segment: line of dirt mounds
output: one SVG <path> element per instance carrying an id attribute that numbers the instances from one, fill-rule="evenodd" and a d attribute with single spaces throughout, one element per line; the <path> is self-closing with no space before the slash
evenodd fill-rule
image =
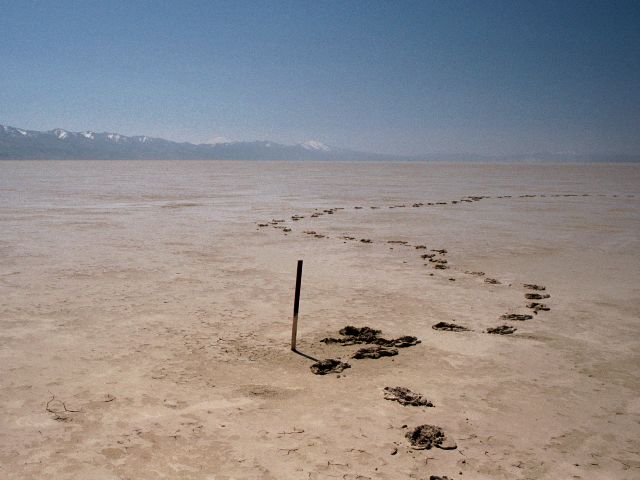
<path id="1" fill-rule="evenodd" d="M 381 331 L 366 326 L 362 327 L 347 326 L 338 331 L 343 338 L 326 337 L 320 341 L 326 344 L 335 344 L 348 345 L 365 344 L 378 345 L 384 347 L 404 348 L 416 345 L 422 341 L 413 336 L 403 336 L 393 339 L 387 339 L 380 337 Z"/>

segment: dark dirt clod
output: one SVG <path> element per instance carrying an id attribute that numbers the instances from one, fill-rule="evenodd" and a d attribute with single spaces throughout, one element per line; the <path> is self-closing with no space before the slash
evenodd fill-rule
<path id="1" fill-rule="evenodd" d="M 413 406 L 434 407 L 433 403 L 421 394 L 415 393 L 404 387 L 384 387 L 384 399 L 392 401 L 396 401 L 404 406 Z"/>
<path id="2" fill-rule="evenodd" d="M 446 476 L 430 475 L 429 480 L 453 480 Z"/>
<path id="3" fill-rule="evenodd" d="M 532 309 L 536 315 L 538 311 L 549 311 L 550 309 L 547 305 L 540 303 L 536 302 L 532 302 L 525 305 L 528 306 L 526 307 Z"/>
<path id="4" fill-rule="evenodd" d="M 383 338 L 379 338 L 376 343 L 380 345 L 397 347 L 398 348 L 404 348 L 417 345 L 417 344 L 422 342 L 414 336 L 402 336 L 395 339 L 388 340 Z"/>
<path id="5" fill-rule="evenodd" d="M 528 320 L 533 319 L 533 316 L 528 314 L 505 314 L 500 317 L 501 320 L 510 321 L 524 321 Z"/>
<path id="6" fill-rule="evenodd" d="M 464 331 L 468 331 L 469 329 L 463 326 L 452 323 L 443 322 L 439 322 L 431 327 L 435 330 L 446 331 L 452 331 L 457 332 Z"/>
<path id="7" fill-rule="evenodd" d="M 548 294 L 528 293 L 527 293 L 524 295 L 526 299 L 535 300 L 550 298 L 550 295 Z"/>
<path id="8" fill-rule="evenodd" d="M 450 268 L 447 265 L 439 263 L 436 263 L 434 267 L 435 269 L 439 269 L 444 270 Z"/>
<path id="9" fill-rule="evenodd" d="M 444 255 L 447 254 L 447 250 L 445 249 L 432 249 L 431 251 Z"/>
<path id="10" fill-rule="evenodd" d="M 513 334 L 517 329 L 513 327 L 506 325 L 490 328 L 487 329 L 487 333 L 491 334 L 495 334 L 504 335 Z"/>
<path id="11" fill-rule="evenodd" d="M 405 435 L 415 450 L 416 449 L 430 449 L 434 447 L 445 449 L 453 449 L 457 448 L 456 443 L 447 438 L 443 430 L 439 427 L 431 425 L 420 425 Z"/>
<path id="12" fill-rule="evenodd" d="M 422 259 L 430 259 L 435 257 L 435 254 L 424 254 L 420 256 Z"/>
<path id="13" fill-rule="evenodd" d="M 374 329 L 366 326 L 362 327 L 347 326 L 339 330 L 340 335 L 347 336 L 357 337 L 370 336 L 375 337 L 381 333 L 381 330 Z"/>
<path id="14" fill-rule="evenodd" d="M 359 242 L 364 243 L 371 243 L 373 242 L 369 239 L 363 239 L 365 238 L 359 240 L 361 241 Z"/>
<path id="15" fill-rule="evenodd" d="M 398 350 L 394 348 L 389 348 L 377 345 L 374 346 L 362 348 L 355 352 L 352 358 L 357 359 L 363 359 L 367 358 L 372 359 L 378 359 L 385 356 L 394 356 L 398 354 Z"/>
<path id="16" fill-rule="evenodd" d="M 546 287 L 544 286 L 533 284 L 523 284 L 524 288 L 525 288 L 538 291 L 542 291 L 546 290 Z"/>
<path id="17" fill-rule="evenodd" d="M 498 280 L 493 278 L 488 278 L 488 277 L 484 279 L 484 282 L 490 284 L 500 284 L 502 283 Z"/>
<path id="18" fill-rule="evenodd" d="M 340 373 L 344 370 L 351 367 L 348 363 L 345 363 L 335 359 L 326 359 L 317 362 L 313 364 L 310 368 L 313 373 L 317 375 L 325 375 L 331 373 Z"/>

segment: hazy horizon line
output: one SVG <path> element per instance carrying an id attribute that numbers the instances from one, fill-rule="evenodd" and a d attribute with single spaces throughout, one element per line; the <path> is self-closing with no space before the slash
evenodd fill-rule
<path id="1" fill-rule="evenodd" d="M 448 157 L 474 157 L 468 162 L 485 162 L 495 161 L 499 163 L 509 162 L 512 156 L 514 161 L 527 161 L 526 157 L 534 157 L 528 161 L 535 162 L 546 161 L 537 157 L 563 157 L 563 161 L 569 161 L 573 158 L 580 162 L 580 157 L 592 157 L 592 160 L 583 160 L 592 163 L 597 162 L 596 157 L 614 158 L 619 157 L 628 158 L 620 163 L 640 161 L 640 153 L 630 153 L 607 151 L 598 151 L 583 153 L 572 151 L 547 151 L 543 149 L 516 153 L 482 153 L 471 151 L 439 151 L 425 152 L 418 154 L 407 154 L 387 152 L 381 152 L 370 150 L 358 150 L 313 139 L 292 143 L 286 143 L 269 139 L 259 139 L 231 140 L 212 142 L 199 142 L 166 137 L 149 134 L 125 134 L 118 130 L 108 130 L 100 131 L 91 129 L 73 130 L 62 127 L 56 127 L 46 130 L 38 130 L 22 127 L 17 127 L 8 123 L 0 123 L 0 127 L 6 127 L 29 132 L 47 133 L 59 130 L 71 133 L 80 134 L 89 132 L 99 134 L 112 134 L 130 138 L 144 138 L 161 140 L 178 144 L 184 144 L 208 146 L 250 143 L 272 143 L 276 145 L 289 146 L 305 145 L 311 142 L 318 142 L 329 147 L 348 152 L 373 154 L 378 155 L 388 155 L 394 157 L 401 157 L 400 160 L 413 161 L 427 160 L 432 161 L 439 161 L 429 157 L 443 156 Z M 442 162 L 455 161 L 466 161 L 449 159 Z M 613 161 L 603 159 L 602 162 L 610 163 Z"/>

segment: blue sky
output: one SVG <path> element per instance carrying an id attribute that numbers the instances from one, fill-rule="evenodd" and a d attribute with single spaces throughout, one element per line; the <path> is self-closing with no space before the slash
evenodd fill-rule
<path id="1" fill-rule="evenodd" d="M 317 140 L 333 145 L 362 150 L 404 154 L 469 152 L 487 154 L 513 154 L 546 151 L 583 153 L 604 152 L 640 153 L 640 2 L 545 1 L 440 1 L 436 2 L 314 1 L 56 1 L 4 1 L 0 3 L 0 123 L 44 131 L 58 126 L 72 130 L 116 131 L 127 135 L 144 134 L 182 141 L 209 142 L 220 137 L 233 140 L 267 139 L 287 143 Z"/>

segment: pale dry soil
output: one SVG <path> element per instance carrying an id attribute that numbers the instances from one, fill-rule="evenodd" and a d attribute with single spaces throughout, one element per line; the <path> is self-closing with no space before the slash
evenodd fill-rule
<path id="1" fill-rule="evenodd" d="M 445 475 L 457 479 L 640 479 L 640 165 L 463 165 L 400 163 L 209 162 L 0 162 L 0 479 L 403 479 Z M 416 335 L 422 343 L 377 360 L 350 359 L 357 346 L 325 345 L 319 341 L 348 324 L 382 329 L 384 336 Z M 338 358 L 353 365 L 340 375 L 315 376 L 309 368 L 314 361 L 288 350 L 296 260 L 304 260 L 298 349 L 311 358 Z M 514 335 L 487 335 L 483 330 L 506 323 L 498 318 L 504 313 L 527 313 L 524 282 L 545 285 L 551 310 L 524 322 L 505 322 L 518 328 Z M 404 436 L 409 429 L 422 424 L 440 425 L 457 443 L 457 450 L 412 450 Z M 435 408 L 408 407 L 383 399 L 385 386 L 403 386 L 427 396 Z M 445 248 L 449 269 L 437 270 L 419 254 Z M 441 321 L 465 325 L 469 332 L 434 331 L 431 326 Z M 470 271 L 481 271 L 501 282 L 490 285 Z M 470 195 L 492 197 L 473 202 L 449 203 Z M 309 215 L 333 207 L 345 208 L 314 218 Z M 326 236 L 322 239 L 302 232 L 311 230 Z M 258 228 L 274 219 L 286 222 Z"/>

